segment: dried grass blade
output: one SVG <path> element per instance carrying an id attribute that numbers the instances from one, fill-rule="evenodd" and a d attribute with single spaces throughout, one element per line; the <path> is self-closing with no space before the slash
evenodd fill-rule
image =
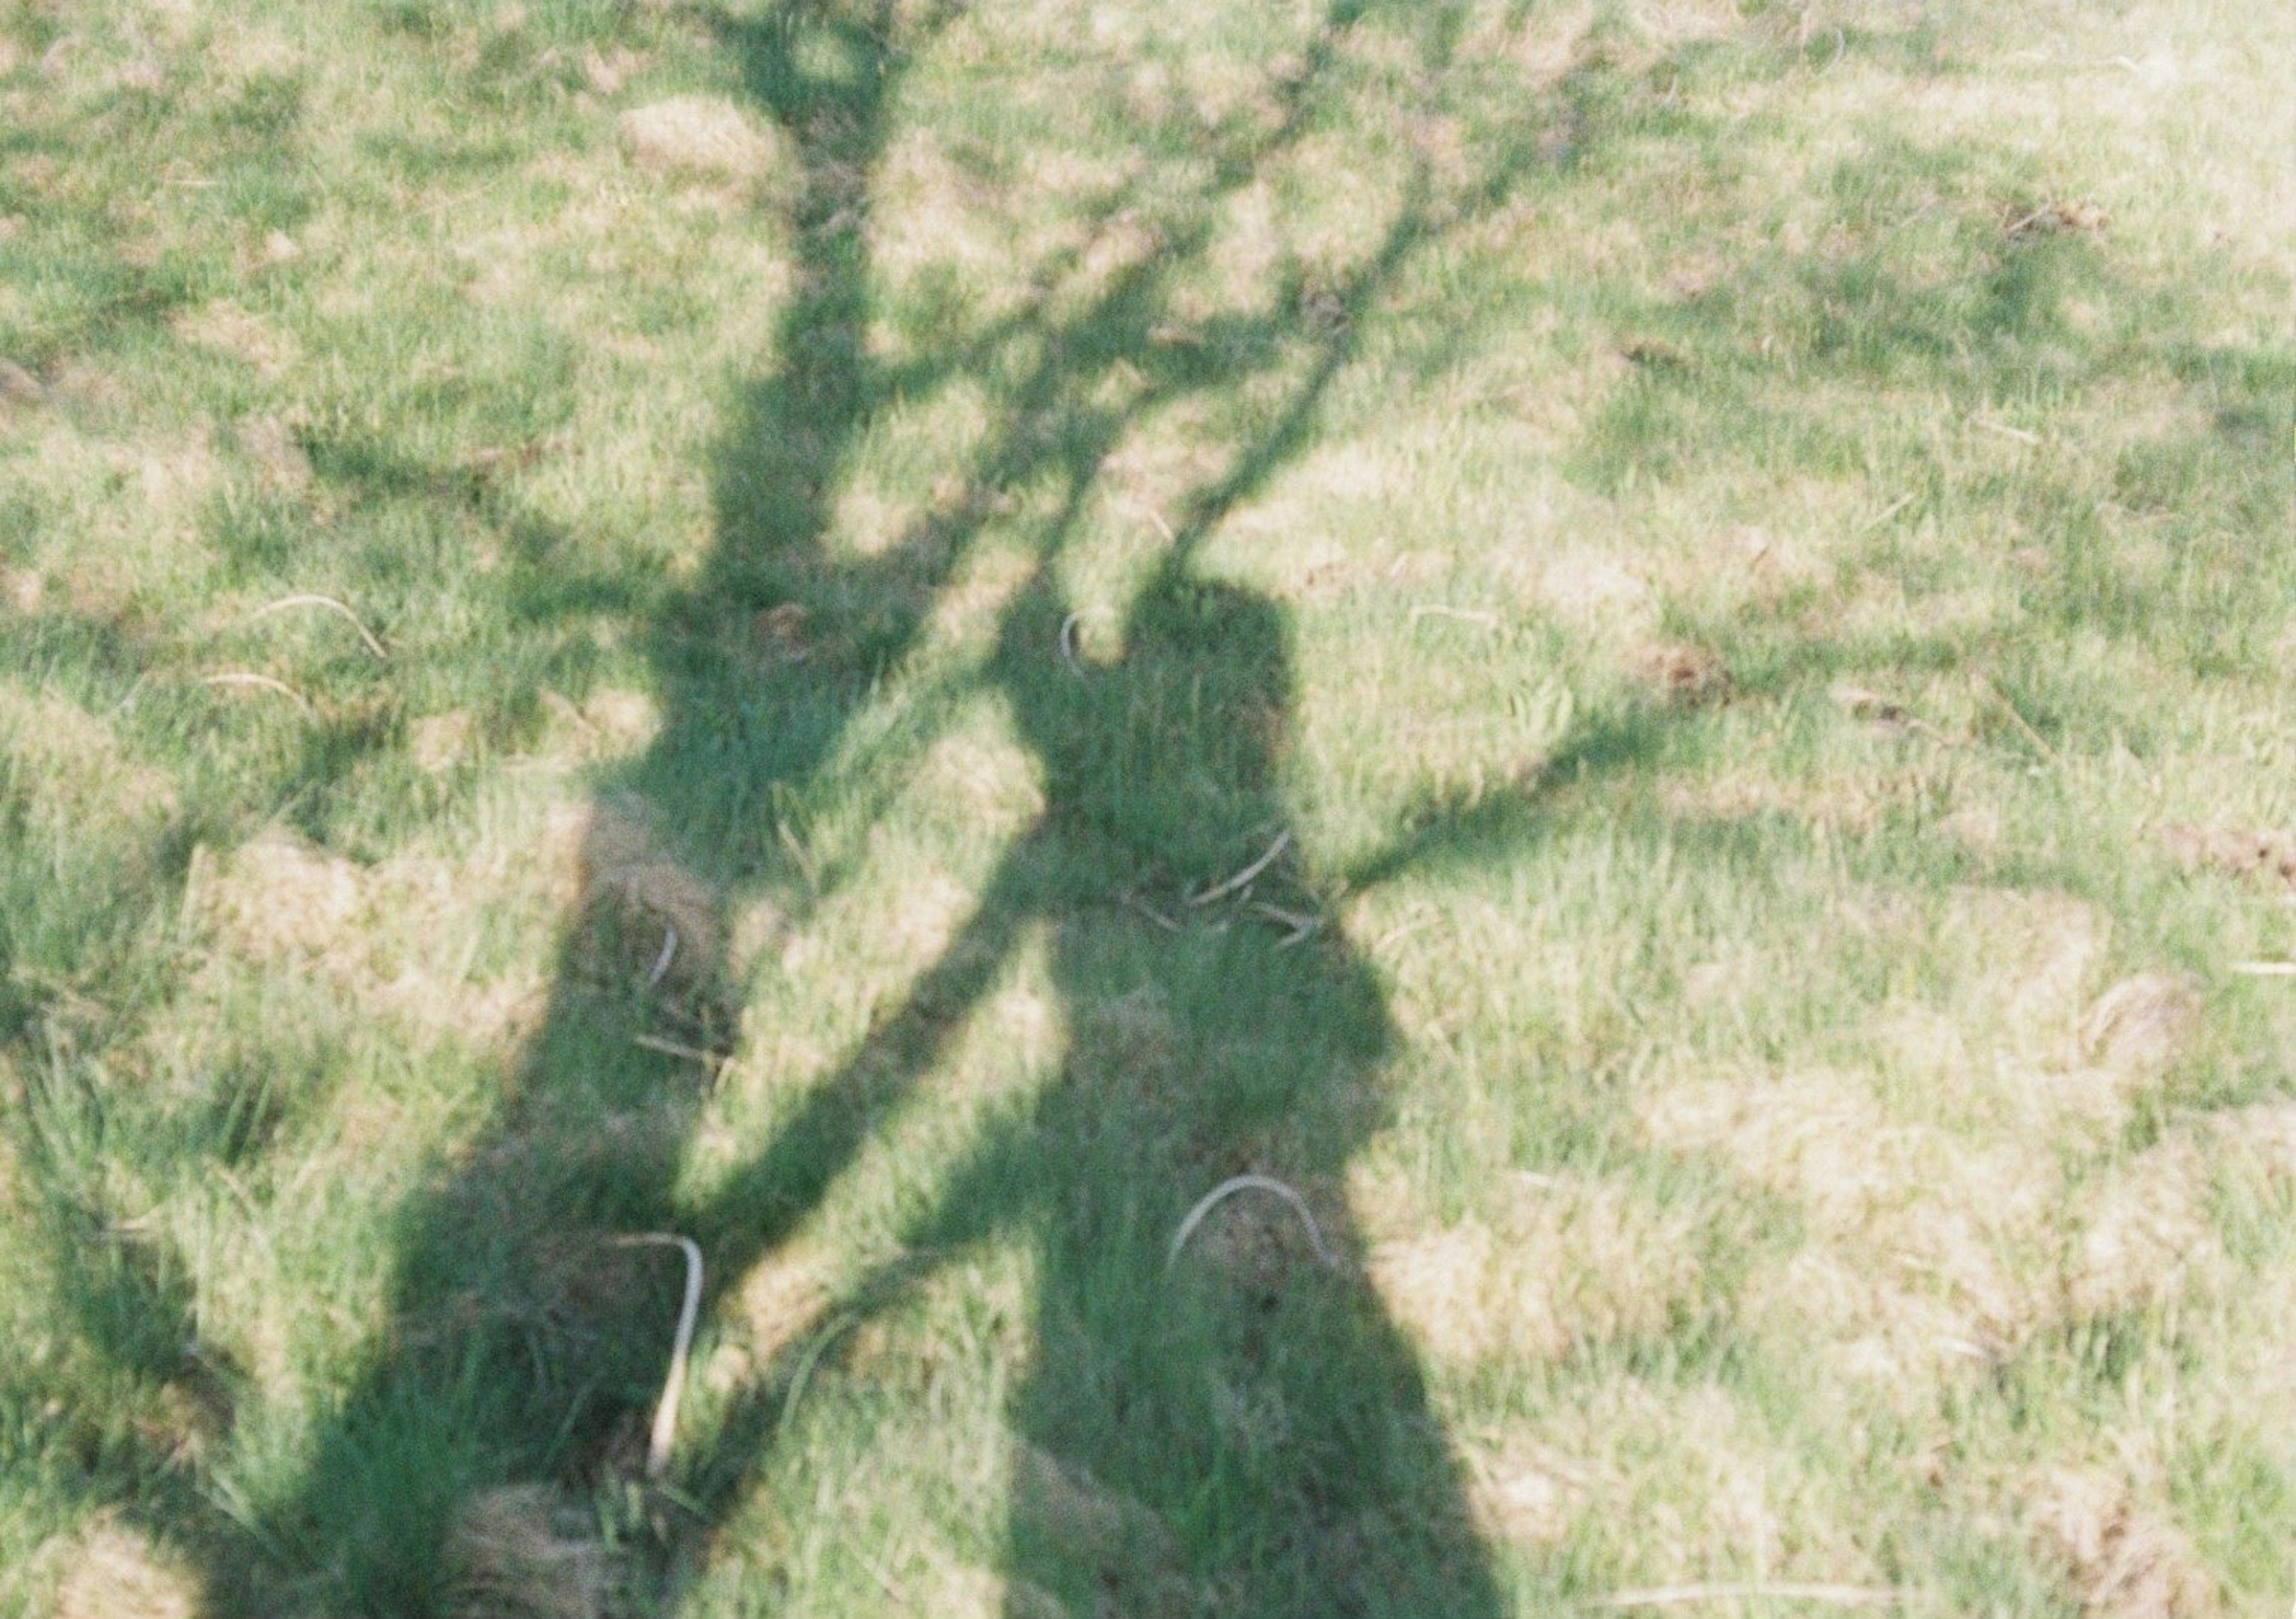
<path id="1" fill-rule="evenodd" d="M 270 676 L 246 671 L 228 671 L 200 677 L 201 683 L 212 687 L 241 688 L 263 691 L 284 697 L 295 703 L 307 717 L 316 718 L 316 708 L 305 695 L 284 683 Z"/>
<path id="2" fill-rule="evenodd" d="M 1774 1582 L 1767 1583 L 1687 1584 L 1626 1590 L 1595 1600 L 1591 1606 L 1605 1609 L 1678 1607 L 1717 1602 L 1762 1600 L 1794 1600 L 1844 1607 L 1885 1607 L 1902 1600 L 1900 1592 L 1886 1588 L 1824 1583 Z"/>
<path id="3" fill-rule="evenodd" d="M 1190 897 L 1186 903 L 1192 907 L 1203 905 L 1247 887 L 1267 869 L 1289 846 L 1292 837 L 1291 831 L 1287 829 L 1279 833 L 1266 853 L 1242 871 L 1218 885 Z"/>
<path id="4" fill-rule="evenodd" d="M 388 653 L 384 646 L 347 604 L 332 597 L 316 593 L 298 593 L 275 601 L 251 614 L 242 622 L 251 624 L 280 612 L 299 608 L 319 608 L 331 611 L 349 623 L 369 650 L 380 660 L 388 661 Z"/>
<path id="5" fill-rule="evenodd" d="M 1193 1231 L 1217 1206 L 1233 1194 L 1248 1190 L 1269 1192 L 1287 1203 L 1300 1217 L 1317 1257 L 1329 1268 L 1338 1269 L 1339 1260 L 1326 1245 L 1319 1226 L 1303 1197 L 1291 1186 L 1267 1176 L 1249 1173 L 1230 1178 L 1204 1196 L 1189 1212 L 1176 1232 L 1168 1250 L 1167 1269 L 1177 1263 Z"/>
<path id="6" fill-rule="evenodd" d="M 652 1232 L 613 1239 L 617 1247 L 656 1246 L 681 1248 L 686 1262 L 685 1287 L 673 1344 L 671 1364 L 651 1429 L 646 1469 L 649 1479 L 659 1478 L 667 1468 L 701 1300 L 703 1277 L 703 1259 L 698 1245 L 690 1238 L 671 1233 Z"/>

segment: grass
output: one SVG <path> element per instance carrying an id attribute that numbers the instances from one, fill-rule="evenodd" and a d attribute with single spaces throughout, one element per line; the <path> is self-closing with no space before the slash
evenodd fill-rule
<path id="1" fill-rule="evenodd" d="M 2296 999 L 2240 963 L 2290 957 L 2296 599 L 2291 23 L 2209 0 L 2149 3 L 1126 4 L 422 0 L 379 5 L 0 0 L 0 1615 L 1503 1614 L 1666 1595 L 1751 1615 L 1879 1594 L 1909 1615 L 2276 1615 L 2294 1599 Z M 643 1466 L 685 1278 L 649 1231 L 693 1237 L 709 1265 L 692 1379 L 666 1478 Z M 1336 1263 L 1279 1197 L 1230 1197 L 1171 1255 L 1197 1200 L 1238 1173 L 1294 1188 Z"/>

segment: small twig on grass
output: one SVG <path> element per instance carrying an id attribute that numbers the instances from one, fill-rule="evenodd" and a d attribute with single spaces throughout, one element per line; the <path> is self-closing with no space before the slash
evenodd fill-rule
<path id="1" fill-rule="evenodd" d="M 2249 977 L 2296 978 L 2296 961 L 2238 961 L 2233 965 L 2232 971 L 2237 975 Z"/>
<path id="2" fill-rule="evenodd" d="M 701 1063 L 715 1069 L 731 1059 L 731 1054 L 684 1044 L 654 1035 L 640 1034 L 632 1037 L 631 1043 L 635 1047 L 664 1055 Z"/>
<path id="3" fill-rule="evenodd" d="M 250 625 L 276 613 L 296 608 L 315 607 L 330 610 L 349 623 L 369 650 L 380 660 L 388 661 L 388 652 L 381 642 L 345 603 L 332 597 L 316 593 L 298 593 L 275 601 L 252 613 L 242 623 Z"/>
<path id="4" fill-rule="evenodd" d="M 1265 903 L 1254 903 L 1250 908 L 1255 912 L 1283 924 L 1289 930 L 1279 944 L 1278 948 L 1288 948 L 1302 942 L 1314 934 L 1320 926 L 1321 919 L 1316 913 L 1290 912 Z"/>
<path id="5" fill-rule="evenodd" d="M 1896 499 L 1876 514 L 1860 525 L 1857 532 L 1861 534 L 1881 527 L 1914 503 L 1916 497 L 1913 492 L 1907 492 Z"/>
<path id="6" fill-rule="evenodd" d="M 1992 421 L 1982 416 L 1971 417 L 1972 425 L 1982 430 L 2029 446 L 2038 446 L 2042 441 L 2039 434 Z"/>
<path id="7" fill-rule="evenodd" d="M 1120 896 L 1120 904 L 1136 912 L 1163 930 L 1176 934 L 1183 931 L 1182 925 L 1177 920 L 1162 913 L 1136 894 L 1128 893 Z"/>
<path id="8" fill-rule="evenodd" d="M 1325 1243 L 1319 1226 L 1303 1197 L 1289 1185 L 1267 1176 L 1249 1173 L 1232 1177 L 1206 1194 L 1189 1212 L 1176 1232 L 1168 1250 L 1167 1269 L 1176 1264 L 1190 1237 L 1209 1214 L 1221 1202 L 1236 1192 L 1250 1190 L 1269 1192 L 1283 1200 L 1301 1217 L 1315 1253 L 1327 1268 L 1337 1269 L 1340 1263 Z"/>
<path id="9" fill-rule="evenodd" d="M 1267 850 L 1257 860 L 1225 881 L 1188 898 L 1186 904 L 1192 907 L 1199 907 L 1247 887 L 1267 869 L 1290 844 L 1292 834 L 1288 829 L 1279 833 Z"/>
<path id="10" fill-rule="evenodd" d="M 1976 675 L 1974 679 L 1980 690 L 1992 698 L 2010 717 L 2022 734 L 2034 744 L 2050 763 L 2062 768 L 2063 764 L 2062 756 L 2025 718 L 2011 699 L 1992 682 L 1981 675 Z"/>
<path id="11" fill-rule="evenodd" d="M 270 676 L 246 671 L 228 671 L 200 677 L 201 683 L 212 687 L 242 688 L 263 691 L 284 697 L 292 701 L 309 718 L 316 718 L 316 708 L 305 695 L 284 683 Z"/>
<path id="12" fill-rule="evenodd" d="M 1795 1600 L 1849 1607 L 1879 1607 L 1894 1605 L 1901 1599 L 1900 1593 L 1887 1588 L 1823 1583 L 1777 1582 L 1767 1583 L 1689 1584 L 1627 1590 L 1593 1600 L 1591 1606 L 1606 1609 L 1675 1607 L 1714 1602 L 1759 1600 Z"/>
<path id="13" fill-rule="evenodd" d="M 1459 609 L 1440 605 L 1426 604 L 1412 608 L 1410 617 L 1414 624 L 1425 617 L 1436 617 L 1473 623 L 1488 627 L 1496 627 L 1500 620 L 1496 613 L 1480 609 Z"/>
<path id="14" fill-rule="evenodd" d="M 619 1247 L 657 1246 L 679 1247 L 686 1261 L 685 1287 L 673 1344 L 670 1367 L 651 1429 L 646 1469 L 648 1479 L 658 1479 L 667 1468 L 702 1290 L 703 1262 L 699 1246 L 690 1238 L 671 1233 L 655 1232 L 614 1238 L 613 1244 Z"/>

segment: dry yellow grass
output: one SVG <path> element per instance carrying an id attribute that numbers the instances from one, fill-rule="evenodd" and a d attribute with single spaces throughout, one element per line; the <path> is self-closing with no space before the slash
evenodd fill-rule
<path id="1" fill-rule="evenodd" d="M 517 1486 L 492 1490 L 470 1501 L 456 1522 L 445 1550 L 449 1583 L 447 1612 L 455 1619 L 604 1619 L 611 1592 L 611 1571 L 605 1548 L 583 1526 L 581 1512 L 545 1486 Z"/>
<path id="2" fill-rule="evenodd" d="M 90 1531 L 41 1553 L 41 1560 L 62 1570 L 54 1594 L 54 1619 L 191 1619 L 203 1610 L 200 1590 L 179 1559 L 163 1553 L 144 1536 L 112 1521 L 101 1521 Z"/>
<path id="3" fill-rule="evenodd" d="M 775 140 L 744 110 L 719 98 L 686 94 L 623 112 L 615 127 L 624 153 L 639 168 L 672 175 L 685 174 L 722 180 L 756 183 L 771 173 L 778 162 Z"/>

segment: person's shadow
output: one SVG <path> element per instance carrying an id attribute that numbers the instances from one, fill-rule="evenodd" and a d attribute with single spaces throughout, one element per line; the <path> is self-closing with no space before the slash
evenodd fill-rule
<path id="1" fill-rule="evenodd" d="M 950 951 L 976 992 L 995 977 L 997 953 L 1040 923 L 1075 1039 L 1055 1073 L 1027 1108 L 986 1138 L 904 1247 L 938 1255 L 997 1235 L 1033 1245 L 1037 1291 L 1031 1375 L 1014 1400 L 1010 1562 L 1015 1612 L 1044 1613 L 1046 1593 L 1070 1613 L 1490 1615 L 1502 1609 L 1469 1521 L 1457 1468 L 1427 1406 L 1415 1361 L 1367 1281 L 1341 1182 L 1346 1164 L 1382 1117 L 1377 1075 L 1394 1037 L 1374 976 L 1326 922 L 1293 840 L 1277 780 L 1292 693 L 1286 624 L 1275 603 L 1238 585 L 1199 576 L 1176 554 L 1132 603 L 1112 664 L 1062 666 L 1065 605 L 1042 574 L 1011 612 L 994 668 L 1022 738 L 1042 763 L 1046 807 L 993 879 L 971 932 Z M 965 1011 L 943 983 L 854 1059 L 905 1089 L 937 1052 L 920 1024 L 950 1029 Z"/>

